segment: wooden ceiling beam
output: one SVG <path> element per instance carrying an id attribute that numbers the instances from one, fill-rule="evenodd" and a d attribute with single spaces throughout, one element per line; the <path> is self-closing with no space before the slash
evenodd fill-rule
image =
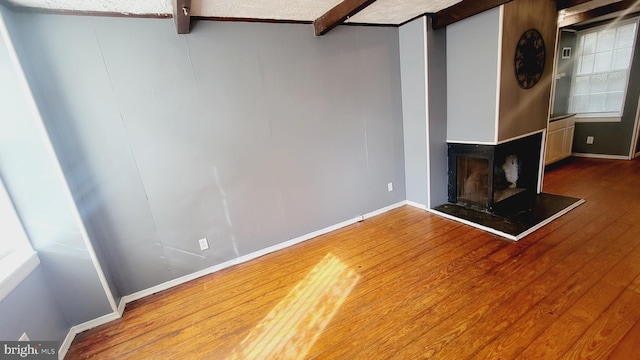
<path id="1" fill-rule="evenodd" d="M 374 2 L 376 0 L 344 0 L 321 16 L 316 19 L 313 23 L 315 34 L 317 37 L 325 34 L 332 29 Z"/>
<path id="2" fill-rule="evenodd" d="M 441 28 L 485 11 L 512 1 L 513 0 L 464 0 L 458 3 L 440 11 L 432 15 L 433 19 L 433 28 L 436 29 Z"/>
<path id="3" fill-rule="evenodd" d="M 564 27 L 573 25 L 615 12 L 622 11 L 632 8 L 639 1 L 635 0 L 624 0 L 619 2 L 613 3 L 584 12 L 568 16 L 558 23 L 558 27 Z"/>
<path id="4" fill-rule="evenodd" d="M 575 6 L 583 4 L 592 0 L 557 0 L 556 6 L 558 11 L 569 8 Z"/>
<path id="5" fill-rule="evenodd" d="M 174 0 L 173 16 L 178 34 L 188 34 L 190 31 L 191 5 L 191 0 Z"/>

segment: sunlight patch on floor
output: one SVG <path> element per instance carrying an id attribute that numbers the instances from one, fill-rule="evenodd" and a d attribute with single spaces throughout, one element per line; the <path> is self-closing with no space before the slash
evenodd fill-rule
<path id="1" fill-rule="evenodd" d="M 232 353 L 228 359 L 303 359 L 333 317 L 360 278 L 359 274 L 349 268 L 333 255 L 327 254 L 310 272 L 307 276 L 296 285 L 249 334 Z"/>

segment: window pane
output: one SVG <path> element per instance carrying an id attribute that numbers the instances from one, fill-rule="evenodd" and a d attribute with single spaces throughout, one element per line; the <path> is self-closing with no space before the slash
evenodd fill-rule
<path id="1" fill-rule="evenodd" d="M 605 111 L 620 111 L 622 107 L 624 95 L 624 92 L 620 91 L 622 92 L 616 92 L 608 93 L 607 96 L 605 104 Z"/>
<path id="2" fill-rule="evenodd" d="M 580 60 L 580 64 L 578 73 L 579 75 L 591 73 L 593 72 L 593 67 L 595 56 L 593 55 L 585 55 L 587 56 L 582 56 Z"/>
<path id="3" fill-rule="evenodd" d="M 30 244 L 27 238 L 19 218 L 16 213 L 10 198 L 4 187 L 4 183 L 0 180 L 0 259 L 6 256 L 13 251 L 21 249 L 30 248 Z"/>
<path id="4" fill-rule="evenodd" d="M 583 113 L 588 111 L 588 95 L 578 95 L 573 97 L 573 99 L 571 107 L 571 112 L 578 113 Z"/>
<path id="5" fill-rule="evenodd" d="M 570 105 L 570 111 L 578 113 L 621 113 L 628 79 L 628 70 L 631 64 L 633 50 L 637 28 L 637 21 L 620 25 L 615 23 L 577 33 L 577 50 L 576 63 L 572 83 Z"/>
<path id="6" fill-rule="evenodd" d="M 629 67 L 631 58 L 632 48 L 625 48 L 623 49 L 619 49 L 614 51 L 612 59 L 612 64 L 611 69 L 614 70 L 626 69 Z"/>
<path id="7" fill-rule="evenodd" d="M 607 82 L 608 86 L 607 91 L 624 91 L 626 83 L 627 74 L 626 71 L 619 71 L 615 72 L 607 73 Z"/>
<path id="8" fill-rule="evenodd" d="M 611 66 L 611 62 L 612 56 L 613 55 L 612 51 L 607 51 L 605 52 L 597 53 L 595 56 L 595 61 L 594 65 L 593 72 L 602 72 L 609 71 Z"/>
<path id="9" fill-rule="evenodd" d="M 14 250 L 16 244 L 13 240 L 13 236 L 15 236 L 15 230 L 16 226 L 14 222 L 16 221 L 13 211 L 11 203 L 6 202 L 2 197 L 0 205 L 0 259 L 4 258 L 7 255 Z"/>
<path id="10" fill-rule="evenodd" d="M 613 49 L 615 39 L 616 35 L 616 29 L 615 28 L 611 29 L 607 29 L 602 31 L 597 32 L 598 36 L 597 37 L 597 46 L 596 51 L 599 52 L 609 51 Z"/>
<path id="11" fill-rule="evenodd" d="M 595 49 L 597 38 L 597 33 L 589 33 L 584 36 L 584 41 L 582 49 L 582 54 L 591 54 L 595 53 Z"/>
<path id="12" fill-rule="evenodd" d="M 590 85 L 590 77 L 588 76 L 579 76 L 581 77 L 576 77 L 575 81 L 574 90 L 574 94 L 577 95 L 583 94 L 587 94 L 589 93 Z"/>
<path id="13" fill-rule="evenodd" d="M 588 112 L 600 112 L 604 111 L 605 108 L 606 94 L 593 94 L 589 96 Z"/>
<path id="14" fill-rule="evenodd" d="M 0 241 L 0 260 L 9 255 L 13 250 L 14 252 L 14 248 L 10 242 L 8 237 L 3 237 Z"/>
<path id="15" fill-rule="evenodd" d="M 592 75 L 590 78 L 590 83 L 591 87 L 589 92 L 593 94 L 594 93 L 599 93 L 606 92 L 607 90 L 607 75 L 606 73 L 604 74 Z"/>
<path id="16" fill-rule="evenodd" d="M 616 48 L 632 47 L 635 33 L 636 23 L 626 25 L 622 26 L 617 29 L 615 45 L 615 49 Z"/>

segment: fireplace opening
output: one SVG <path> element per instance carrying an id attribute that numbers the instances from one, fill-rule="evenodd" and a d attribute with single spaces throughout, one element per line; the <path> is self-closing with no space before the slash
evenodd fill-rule
<path id="1" fill-rule="evenodd" d="M 512 240 L 518 240 L 583 203 L 584 200 L 558 195 L 542 193 L 540 189 L 542 163 L 541 152 L 543 144 L 543 132 L 495 145 L 460 143 L 448 143 L 448 203 L 434 207 L 434 211 L 448 218 L 453 219 Z"/>
<path id="2" fill-rule="evenodd" d="M 488 175 L 489 163 L 488 159 L 482 159 L 476 158 L 459 156 L 456 160 L 456 165 L 457 203 L 471 207 L 475 207 L 484 208 L 488 202 L 488 185 L 489 177 Z"/>
<path id="3" fill-rule="evenodd" d="M 542 132 L 527 137 L 496 145 L 488 145 L 453 143 L 448 144 L 449 160 L 448 189 L 449 187 L 448 201 L 467 208 L 499 214 L 507 214 L 522 211 L 531 207 L 535 201 L 538 190 L 538 186 L 540 166 L 540 152 L 542 144 Z"/>

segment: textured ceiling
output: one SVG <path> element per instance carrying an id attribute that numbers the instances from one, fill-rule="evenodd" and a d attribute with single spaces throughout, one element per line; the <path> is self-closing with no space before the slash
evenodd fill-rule
<path id="1" fill-rule="evenodd" d="M 273 19 L 282 20 L 312 21 L 319 17 L 337 4 L 342 0 L 192 0 L 192 15 L 197 16 L 241 18 Z"/>
<path id="2" fill-rule="evenodd" d="M 123 13 L 128 14 L 167 14 L 172 13 L 172 0 L 146 0 L 142 1 L 130 0 L 10 0 L 14 5 L 19 6 L 57 10 L 81 11 Z"/>
<path id="3" fill-rule="evenodd" d="M 303 21 L 313 21 L 342 1 L 340 0 L 192 0 L 191 15 L 209 17 L 267 19 Z M 146 14 L 155 14 L 164 15 L 172 13 L 172 0 L 9 0 L 16 6 L 56 10 L 118 13 L 139 15 Z M 439 11 L 461 1 L 462 0 L 378 0 L 351 18 L 348 22 L 380 24 L 399 24 L 425 13 L 430 13 Z"/>
<path id="4" fill-rule="evenodd" d="M 451 6 L 461 1 L 459 0 L 378 0 L 352 17 L 346 22 L 381 24 L 400 24 L 417 16 L 427 13 L 433 13 Z"/>
<path id="5" fill-rule="evenodd" d="M 314 21 L 343 0 L 192 0 L 191 15 L 195 16 L 229 18 L 243 18 L 273 20 Z M 173 0 L 7 0 L 16 6 L 23 7 L 68 11 L 117 13 L 137 15 L 165 15 L 172 14 Z M 460 2 L 462 0 L 377 0 L 346 21 L 354 23 L 398 25 L 425 13 L 434 13 Z M 568 15 L 581 12 L 621 0 L 592 0 L 588 2 L 564 11 L 564 15 Z"/>

